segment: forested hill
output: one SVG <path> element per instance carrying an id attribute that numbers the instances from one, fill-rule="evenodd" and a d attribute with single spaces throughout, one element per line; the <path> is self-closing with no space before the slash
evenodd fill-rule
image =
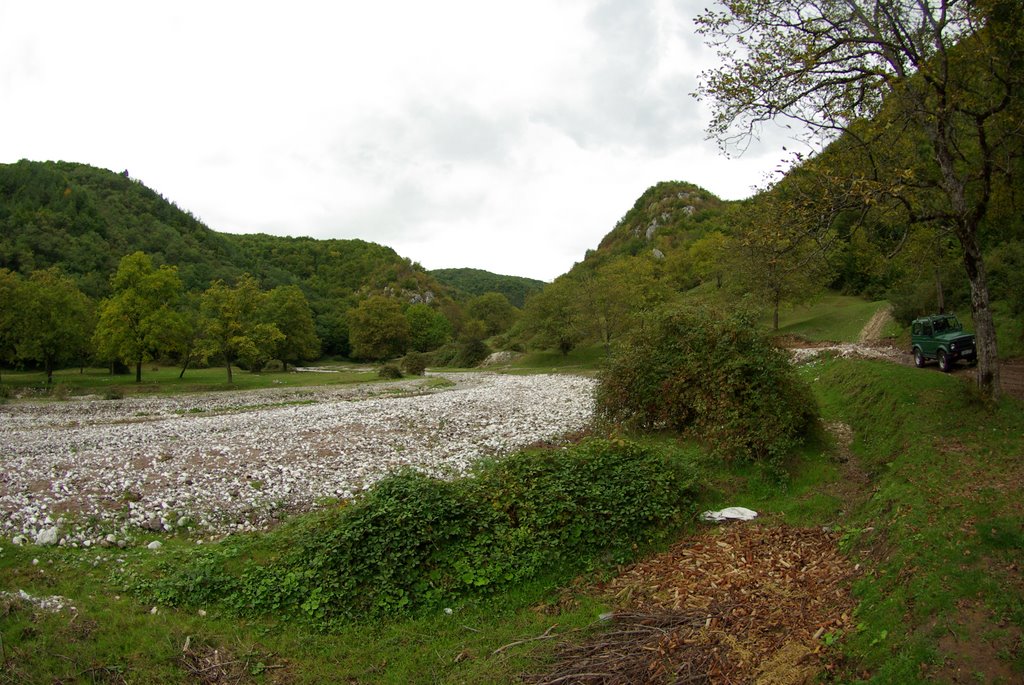
<path id="1" fill-rule="evenodd" d="M 0 267 L 26 274 L 34 270 L 57 266 L 77 279 L 81 290 L 94 298 L 107 295 L 110 277 L 122 256 L 141 250 L 151 255 L 156 263 L 175 265 L 187 291 L 204 289 L 217 279 L 230 281 L 246 271 L 256 277 L 265 289 L 288 284 L 300 284 L 315 309 L 321 300 L 352 301 L 359 291 L 388 290 L 442 293 L 445 288 L 419 266 L 401 257 L 391 248 L 359 240 L 320 240 L 272 236 L 263 234 L 237 235 L 218 233 L 187 212 L 130 176 L 82 164 L 63 162 L 21 162 L 0 165 Z"/>
<path id="2" fill-rule="evenodd" d="M 702 237 L 708 232 L 724 228 L 723 216 L 725 207 L 729 205 L 710 192 L 691 183 L 676 181 L 660 182 L 651 187 L 638 198 L 634 205 L 601 241 L 598 250 L 619 254 L 627 253 L 634 255 L 644 251 L 668 252 Z"/>
<path id="3" fill-rule="evenodd" d="M 470 268 L 433 269 L 429 273 L 442 283 L 447 285 L 468 296 L 478 296 L 491 292 L 501 293 L 515 306 L 521 308 L 528 296 L 541 290 L 545 284 L 539 280 L 516 276 L 501 275 L 483 270 Z"/>

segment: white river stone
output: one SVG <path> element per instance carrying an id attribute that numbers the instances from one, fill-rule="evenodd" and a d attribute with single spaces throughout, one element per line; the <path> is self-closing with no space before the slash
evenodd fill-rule
<path id="1" fill-rule="evenodd" d="M 195 526 L 216 533 L 260 529 L 289 513 L 308 510 L 328 498 L 351 498 L 394 470 L 407 467 L 443 477 L 459 476 L 483 456 L 501 456 L 531 444 L 585 429 L 592 419 L 594 379 L 561 375 L 514 376 L 485 373 L 446 374 L 455 386 L 432 391 L 423 379 L 386 383 L 135 398 L 113 401 L 96 398 L 53 402 L 20 401 L 0 405 L 0 531 L 10 539 L 22 535 L 30 539 L 59 525 L 71 545 L 99 539 L 116 530 L 118 539 L 143 533 L 142 528 Z"/>

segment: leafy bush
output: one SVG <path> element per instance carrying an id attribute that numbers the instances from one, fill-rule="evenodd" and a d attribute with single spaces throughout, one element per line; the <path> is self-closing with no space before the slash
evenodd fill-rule
<path id="1" fill-rule="evenodd" d="M 378 370 L 378 377 L 385 379 L 400 379 L 404 377 L 400 369 L 396 366 L 392 364 L 388 364 L 381 366 Z"/>
<path id="2" fill-rule="evenodd" d="M 241 613 L 271 613 L 300 619 L 324 627 L 350 619 L 392 615 L 447 605 L 461 597 L 496 591 L 556 568 L 580 569 L 599 562 L 628 560 L 639 546 L 668 533 L 692 507 L 695 478 L 678 453 L 620 441 L 589 440 L 564 450 L 532 450 L 481 465 L 473 475 L 449 482 L 409 470 L 383 480 L 355 502 L 305 517 L 272 533 L 193 552 L 190 560 L 169 562 L 147 586 L 159 601 L 170 604 L 221 602 Z"/>
<path id="3" fill-rule="evenodd" d="M 427 358 L 424 354 L 417 352 L 409 352 L 402 361 L 402 367 L 407 374 L 420 376 L 424 375 L 427 365 Z"/>
<path id="4" fill-rule="evenodd" d="M 120 400 L 124 398 L 125 394 L 123 388 L 117 387 L 113 387 L 107 388 L 103 394 L 104 399 L 109 400 Z"/>
<path id="5" fill-rule="evenodd" d="M 426 355 L 428 359 L 428 366 L 438 367 L 447 366 L 454 366 L 454 361 L 458 353 L 458 347 L 456 343 L 452 342 L 444 345 Z"/>
<path id="6" fill-rule="evenodd" d="M 775 347 L 746 314 L 735 314 L 727 318 L 703 310 L 675 308 L 656 313 L 621 346 L 603 373 L 596 394 L 598 416 L 631 429 L 680 431 L 703 440 L 724 458 L 740 458 L 778 465 L 816 421 L 817 409 L 808 387 L 798 377 L 786 354 Z"/>
<path id="7" fill-rule="evenodd" d="M 280 373 L 284 371 L 284 365 L 282 361 L 275 359 L 271 359 L 265 363 L 260 373 Z"/>
<path id="8" fill-rule="evenodd" d="M 476 367 L 488 357 L 491 353 L 490 348 L 481 340 L 469 340 L 459 344 L 457 353 L 454 358 L 452 364 L 457 367 L 464 368 L 469 368 Z"/>

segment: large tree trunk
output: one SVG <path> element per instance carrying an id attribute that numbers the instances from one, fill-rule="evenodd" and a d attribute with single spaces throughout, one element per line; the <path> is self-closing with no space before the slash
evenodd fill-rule
<path id="1" fill-rule="evenodd" d="M 990 305 L 986 274 L 976 232 L 968 229 L 957 232 L 963 249 L 964 264 L 971 286 L 971 309 L 975 327 L 977 366 L 977 383 L 983 395 L 994 400 L 998 398 L 1000 390 L 1000 377 L 995 325 Z"/>
<path id="2" fill-rule="evenodd" d="M 136 360 L 136 376 L 135 383 L 141 383 L 142 377 L 142 362 L 141 358 Z"/>
<path id="3" fill-rule="evenodd" d="M 980 221 L 986 212 L 992 177 L 988 173 L 982 177 L 984 191 L 973 207 L 969 208 L 964 178 L 957 173 L 953 152 L 956 148 L 952 133 L 955 125 L 946 117 L 939 116 L 931 132 L 935 155 L 942 175 L 941 187 L 947 196 L 954 214 L 958 218 L 953 225 L 954 232 L 962 248 L 963 261 L 971 287 L 971 308 L 975 326 L 977 370 L 977 383 L 983 396 L 993 400 L 998 399 L 1000 390 L 999 367 L 995 327 L 990 305 L 986 274 L 978 238 Z"/>

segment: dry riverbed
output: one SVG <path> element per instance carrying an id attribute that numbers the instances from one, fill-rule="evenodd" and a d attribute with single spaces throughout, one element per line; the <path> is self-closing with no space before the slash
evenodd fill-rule
<path id="1" fill-rule="evenodd" d="M 310 509 L 326 499 L 351 497 L 389 473 L 406 466 L 444 477 L 459 475 L 481 457 L 506 454 L 533 443 L 584 429 L 592 418 L 594 380 L 562 375 L 514 376 L 480 373 L 448 375 L 454 386 L 431 389 L 429 379 L 352 386 L 270 390 L 117 400 L 83 398 L 60 402 L 14 402 L 0 407 L 0 533 L 16 542 L 84 546 L 137 544 L 155 539 L 154 533 L 188 529 L 197 537 L 268 527 L 284 514 Z"/>

